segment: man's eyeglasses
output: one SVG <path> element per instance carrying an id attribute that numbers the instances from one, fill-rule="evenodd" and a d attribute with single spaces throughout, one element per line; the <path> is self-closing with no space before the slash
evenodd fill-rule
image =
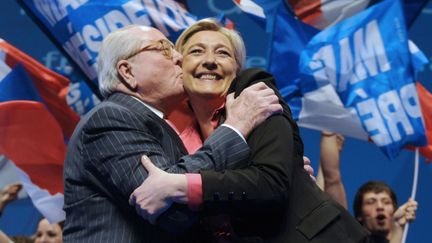
<path id="1" fill-rule="evenodd" d="M 162 52 L 162 53 L 166 58 L 170 59 L 173 57 L 174 45 L 169 40 L 165 39 L 162 39 L 158 40 L 154 40 L 149 43 L 149 44 L 138 50 L 129 55 L 125 58 L 123 59 L 127 60 L 144 51 L 151 51 L 153 50 Z"/>

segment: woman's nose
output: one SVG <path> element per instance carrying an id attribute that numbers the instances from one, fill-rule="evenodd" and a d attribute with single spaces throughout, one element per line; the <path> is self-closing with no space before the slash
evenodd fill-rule
<path id="1" fill-rule="evenodd" d="M 202 65 L 206 68 L 210 70 L 216 69 L 217 68 L 217 64 L 215 56 L 211 53 L 207 53 L 203 58 L 203 62 Z"/>

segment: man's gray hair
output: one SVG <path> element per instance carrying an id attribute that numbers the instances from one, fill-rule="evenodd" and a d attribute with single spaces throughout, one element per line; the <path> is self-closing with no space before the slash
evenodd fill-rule
<path id="1" fill-rule="evenodd" d="M 121 77 L 118 72 L 116 66 L 118 62 L 131 54 L 141 48 L 143 41 L 135 32 L 135 29 L 138 30 L 142 28 L 142 26 L 136 25 L 128 25 L 107 35 L 104 39 L 101 46 L 98 58 L 98 75 L 99 89 L 103 97 L 106 97 L 115 91 L 117 86 L 121 81 Z"/>

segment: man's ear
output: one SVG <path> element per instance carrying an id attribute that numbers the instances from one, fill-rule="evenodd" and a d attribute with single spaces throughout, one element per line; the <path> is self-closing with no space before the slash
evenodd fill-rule
<path id="1" fill-rule="evenodd" d="M 132 67 L 128 61 L 126 60 L 121 60 L 117 63 L 116 67 L 120 76 L 120 79 L 125 86 L 131 90 L 136 91 L 137 89 L 137 82 L 132 72 Z"/>

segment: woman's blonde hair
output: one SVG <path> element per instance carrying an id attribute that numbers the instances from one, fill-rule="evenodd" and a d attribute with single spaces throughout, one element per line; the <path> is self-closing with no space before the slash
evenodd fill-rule
<path id="1" fill-rule="evenodd" d="M 207 18 L 198 21 L 185 30 L 179 37 L 176 42 L 175 47 L 177 51 L 183 54 L 184 48 L 188 40 L 195 34 L 202 31 L 215 31 L 220 33 L 227 37 L 231 44 L 234 50 L 235 59 L 238 66 L 237 73 L 243 68 L 245 61 L 246 53 L 245 46 L 243 40 L 239 34 L 239 33 L 234 30 L 229 29 L 221 25 L 216 19 L 211 18 Z"/>

